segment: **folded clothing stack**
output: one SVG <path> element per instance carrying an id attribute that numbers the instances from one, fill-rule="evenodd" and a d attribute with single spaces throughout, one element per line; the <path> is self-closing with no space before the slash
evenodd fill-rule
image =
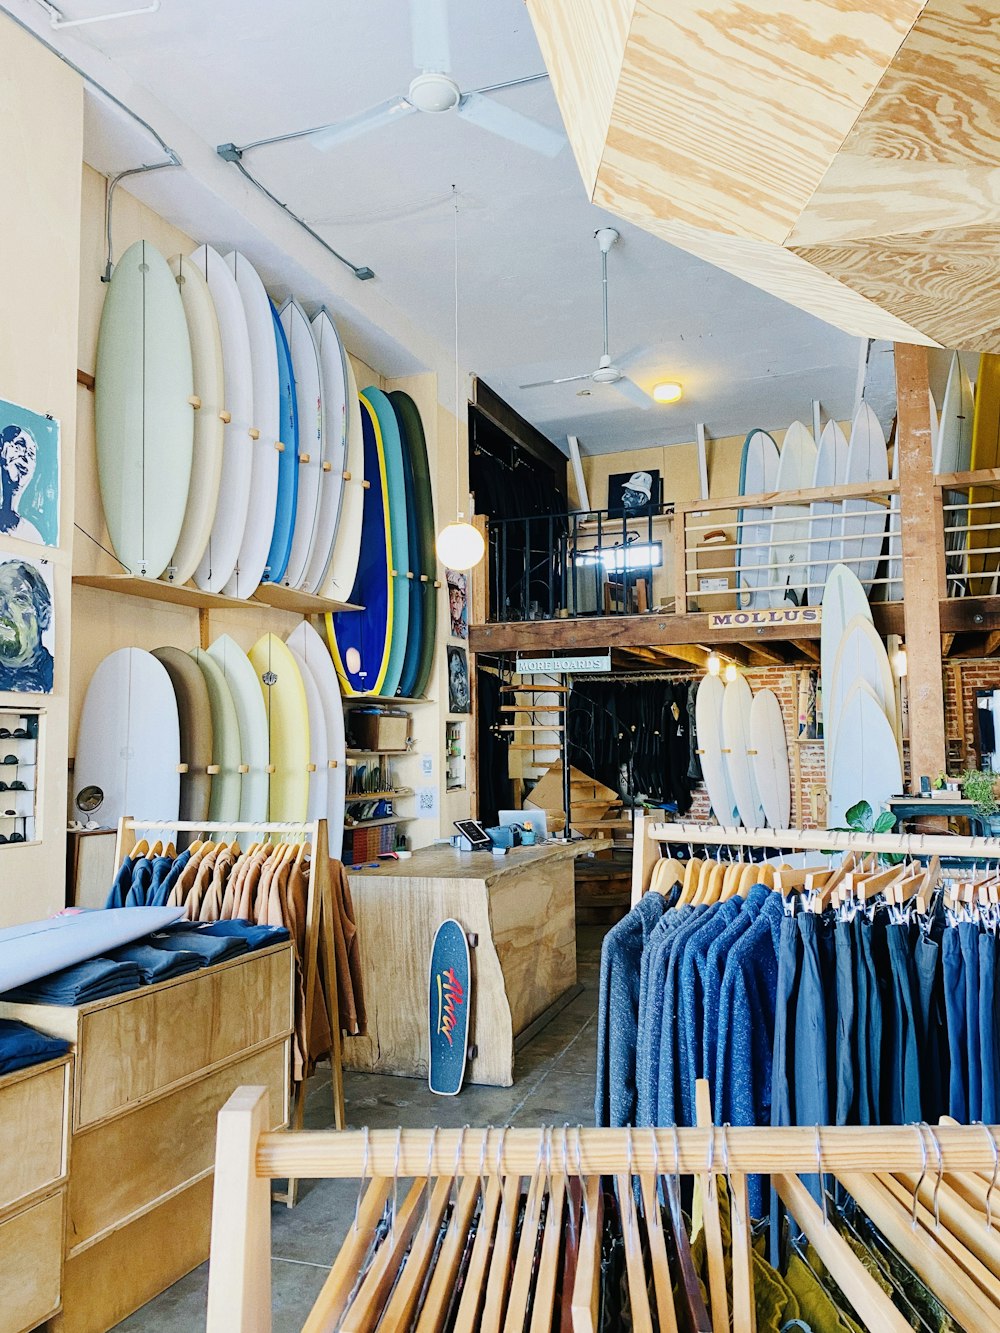
<path id="1" fill-rule="evenodd" d="M 112 951 L 106 956 L 115 961 L 131 963 L 138 967 L 142 984 L 154 984 L 201 969 L 206 965 L 204 957 L 199 953 L 192 950 L 174 950 L 158 948 L 140 941 Z"/>
<path id="2" fill-rule="evenodd" d="M 0 1075 L 8 1074 L 25 1067 L 45 1062 L 64 1055 L 71 1047 L 68 1041 L 46 1035 L 17 1020 L 0 1019 Z"/>
<path id="3" fill-rule="evenodd" d="M 279 926 L 257 926 L 241 920 L 227 920 L 210 923 L 179 922 L 147 937 L 145 942 L 154 947 L 165 950 L 191 950 L 201 955 L 204 965 L 222 962 L 252 950 L 287 941 L 290 937 L 288 930 Z"/>
<path id="4" fill-rule="evenodd" d="M 62 1005 L 81 1005 L 112 996 L 137 988 L 142 982 L 140 970 L 134 962 L 118 962 L 110 958 L 99 957 L 55 972 L 7 992 L 2 998 L 8 1001 Z"/>

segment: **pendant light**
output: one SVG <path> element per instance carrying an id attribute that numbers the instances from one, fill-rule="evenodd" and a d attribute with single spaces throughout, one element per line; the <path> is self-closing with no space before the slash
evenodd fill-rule
<path id="1" fill-rule="evenodd" d="M 480 531 L 465 520 L 463 512 L 458 512 L 457 521 L 447 524 L 436 536 L 436 550 L 438 557 L 446 567 L 459 571 L 468 571 L 478 565 L 485 555 L 485 541 Z M 454 224 L 454 313 L 455 411 L 456 430 L 455 435 L 456 465 L 461 445 L 461 424 L 459 414 L 461 398 L 461 389 L 459 353 L 459 263 L 458 240 L 458 200 L 457 189 L 453 184 Z"/>

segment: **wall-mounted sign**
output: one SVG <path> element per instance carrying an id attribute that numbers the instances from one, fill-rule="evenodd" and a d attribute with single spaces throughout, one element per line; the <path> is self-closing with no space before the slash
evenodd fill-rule
<path id="1" fill-rule="evenodd" d="M 801 607 L 790 606 L 780 608 L 740 611 L 716 612 L 708 614 L 709 629 L 733 628 L 788 627 L 804 625 L 817 625 L 821 623 L 821 607 Z"/>
<path id="2" fill-rule="evenodd" d="M 568 656 L 525 657 L 519 655 L 517 659 L 517 672 L 524 674 L 579 673 L 606 672 L 610 670 L 611 660 L 610 650 L 604 653 Z"/>

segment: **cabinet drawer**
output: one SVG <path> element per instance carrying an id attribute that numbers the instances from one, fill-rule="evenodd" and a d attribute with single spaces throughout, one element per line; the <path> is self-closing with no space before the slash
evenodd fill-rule
<path id="1" fill-rule="evenodd" d="M 80 1010 L 75 1131 L 110 1116 L 244 1050 L 286 1035 L 292 1026 L 292 962 L 290 946 L 284 946 L 197 973 L 179 983 L 131 993 L 114 1002 Z"/>
<path id="2" fill-rule="evenodd" d="M 289 1042 L 285 1038 L 272 1046 L 225 1066 L 188 1085 L 74 1136 L 69 1196 L 68 1256 L 101 1234 L 125 1222 L 205 1175 L 214 1165 L 217 1114 L 233 1091 L 243 1085 L 266 1085 L 269 1089 L 273 1129 L 285 1123 L 289 1073 Z"/>
<path id="3" fill-rule="evenodd" d="M 64 1058 L 57 1063 L 17 1072 L 0 1080 L 0 1214 L 27 1196 L 38 1193 L 64 1176 L 66 1169 L 67 1108 L 70 1061 Z"/>
<path id="4" fill-rule="evenodd" d="M 60 1191 L 14 1215 L 0 1225 L 0 1333 L 21 1333 L 35 1327 L 58 1309 L 60 1300 L 62 1256 L 64 1191 Z"/>

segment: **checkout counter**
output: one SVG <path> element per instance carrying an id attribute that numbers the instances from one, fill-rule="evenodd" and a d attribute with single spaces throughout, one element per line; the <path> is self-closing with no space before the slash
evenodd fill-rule
<path id="1" fill-rule="evenodd" d="M 410 858 L 349 871 L 365 983 L 368 1035 L 343 1040 L 344 1068 L 426 1078 L 428 1055 L 428 978 L 431 949 L 437 927 L 447 918 L 457 919 L 470 938 L 472 997 L 469 1045 L 477 1050 L 467 1067 L 467 1082 L 511 1086 L 517 1036 L 543 1021 L 577 985 L 574 880 L 574 859 L 607 844 L 585 840 L 514 848 L 501 858 L 489 852 L 462 852 L 444 844 L 415 851 Z"/>

